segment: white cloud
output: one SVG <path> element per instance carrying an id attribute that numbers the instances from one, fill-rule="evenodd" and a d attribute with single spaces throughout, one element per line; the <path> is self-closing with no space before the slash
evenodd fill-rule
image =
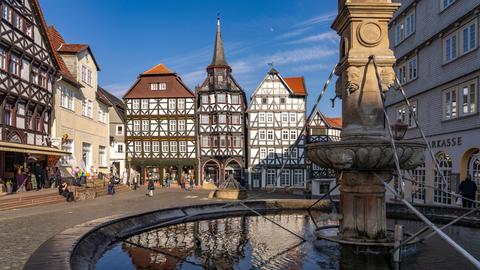
<path id="1" fill-rule="evenodd" d="M 202 70 L 198 70 L 187 73 L 184 75 L 180 75 L 182 79 L 191 89 L 192 91 L 196 90 L 193 88 L 197 85 L 201 84 L 206 77 L 206 72 L 203 68 Z"/>
<path id="2" fill-rule="evenodd" d="M 315 71 L 322 70 L 326 70 L 333 69 L 333 64 L 331 65 L 323 63 L 316 63 L 314 64 L 307 64 L 294 66 L 292 67 L 292 71 L 298 73 Z"/>
<path id="3" fill-rule="evenodd" d="M 339 37 L 336 32 L 332 31 L 327 31 L 329 32 L 326 32 L 314 35 L 307 36 L 297 40 L 294 40 L 287 43 L 290 44 L 299 44 L 315 42 L 329 42 L 333 44 L 337 44 L 339 40 Z"/>
<path id="4" fill-rule="evenodd" d="M 276 65 L 284 65 L 293 63 L 304 62 L 321 59 L 327 57 L 337 54 L 338 49 L 333 49 L 327 48 L 323 46 L 315 46 L 317 47 L 312 47 L 297 49 L 280 51 L 273 54 L 269 56 L 264 57 L 262 63 L 265 64 L 273 62 Z"/>
<path id="5" fill-rule="evenodd" d="M 329 11 L 331 12 L 324 13 L 320 15 L 304 21 L 298 23 L 293 26 L 296 27 L 304 27 L 313 25 L 318 24 L 322 24 L 329 23 L 333 22 L 333 21 L 337 15 L 337 11 Z"/>
<path id="6" fill-rule="evenodd" d="M 103 88 L 117 97 L 121 99 L 122 99 L 123 95 L 128 91 L 133 84 L 135 82 L 128 81 L 130 82 L 127 82 L 115 83 L 102 86 L 102 88 Z"/>

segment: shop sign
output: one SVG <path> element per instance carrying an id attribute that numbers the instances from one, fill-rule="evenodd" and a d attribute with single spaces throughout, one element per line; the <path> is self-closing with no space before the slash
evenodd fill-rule
<path id="1" fill-rule="evenodd" d="M 453 147 L 454 147 L 463 145 L 463 138 L 461 137 L 454 137 L 450 138 L 447 138 L 429 141 L 431 142 L 429 143 L 431 148 Z"/>

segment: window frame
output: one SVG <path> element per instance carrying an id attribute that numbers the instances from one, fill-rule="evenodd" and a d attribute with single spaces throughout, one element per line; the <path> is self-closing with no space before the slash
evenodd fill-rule
<path id="1" fill-rule="evenodd" d="M 445 120 L 449 120 L 458 118 L 458 87 L 456 86 L 443 90 L 442 93 L 442 109 L 443 107 L 442 114 L 442 119 Z M 447 114 L 447 108 L 450 108 L 450 111 L 448 117 Z M 448 103 L 450 104 L 447 104 L 447 93 L 449 94 L 448 96 L 449 98 Z M 455 97 L 455 101 L 453 101 L 453 97 Z"/>
<path id="2" fill-rule="evenodd" d="M 459 85 L 457 102 L 459 107 L 460 107 L 457 112 L 458 116 L 459 117 L 468 116 L 474 114 L 478 112 L 478 83 L 476 79 L 474 79 L 463 83 Z M 468 100 L 467 105 L 470 109 L 469 111 L 465 113 L 464 110 L 464 88 L 468 88 L 469 92 L 468 93 Z M 473 111 L 471 108 L 472 104 L 472 100 L 474 101 L 473 106 L 474 106 Z M 472 84 L 473 86 L 473 91 L 471 88 Z M 473 96 L 472 98 L 472 94 L 473 92 Z"/>

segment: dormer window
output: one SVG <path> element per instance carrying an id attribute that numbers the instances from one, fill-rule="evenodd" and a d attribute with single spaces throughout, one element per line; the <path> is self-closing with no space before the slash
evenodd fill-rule
<path id="1" fill-rule="evenodd" d="M 154 91 L 159 90 L 166 90 L 166 83 L 164 82 L 160 83 L 151 83 L 150 85 L 150 89 Z"/>

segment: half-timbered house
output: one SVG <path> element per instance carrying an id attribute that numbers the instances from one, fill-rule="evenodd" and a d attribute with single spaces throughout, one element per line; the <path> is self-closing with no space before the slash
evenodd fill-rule
<path id="1" fill-rule="evenodd" d="M 126 105 L 126 153 L 129 166 L 140 173 L 142 182 L 150 177 L 156 180 L 163 180 L 167 177 L 171 180 L 175 181 L 188 176 L 197 179 L 196 164 L 195 109 L 195 96 L 176 73 L 172 72 L 164 64 L 159 64 L 140 75 L 135 83 L 123 97 Z"/>
<path id="2" fill-rule="evenodd" d="M 37 0 L 12 1 L 0 0 L 1 19 L 0 24 L 0 125 L 1 131 L 0 150 L 0 178 L 14 180 L 15 175 L 21 167 L 30 166 L 36 163 L 46 167 L 49 157 L 65 153 L 50 147 L 50 127 L 52 108 L 52 85 L 55 80 L 59 66 L 50 43 L 47 37 L 46 25 Z"/>
<path id="3" fill-rule="evenodd" d="M 278 71 L 272 68 L 251 96 L 251 102 L 248 111 L 249 124 L 248 128 L 249 132 L 249 165 L 248 169 L 249 175 L 249 182 L 252 188 L 295 187 L 304 189 L 306 181 L 305 160 L 304 154 L 305 136 L 302 132 L 306 119 L 306 101 L 307 93 L 303 77 L 283 78 Z"/>
<path id="4" fill-rule="evenodd" d="M 221 36 L 220 21 L 218 18 L 217 23 L 217 29 L 212 62 L 207 68 L 207 76 L 202 85 L 196 88 L 197 115 L 199 160 L 199 167 L 202 182 L 206 182 L 218 184 L 224 180 L 231 174 L 242 184 L 244 184 L 244 174 L 246 158 L 245 154 L 246 104 L 246 98 L 244 92 L 232 75 L 232 70 L 226 60 Z"/>
<path id="5" fill-rule="evenodd" d="M 316 109 L 314 113 L 310 119 L 308 119 L 307 128 L 307 143 L 324 142 L 332 142 L 339 141 L 342 125 L 342 118 L 337 118 L 325 117 L 321 112 Z M 307 182 L 311 187 L 312 195 L 321 195 L 326 193 L 335 186 L 336 176 L 335 171 L 331 169 L 321 167 L 307 159 Z M 338 190 L 332 193 L 333 194 L 338 194 Z"/>

